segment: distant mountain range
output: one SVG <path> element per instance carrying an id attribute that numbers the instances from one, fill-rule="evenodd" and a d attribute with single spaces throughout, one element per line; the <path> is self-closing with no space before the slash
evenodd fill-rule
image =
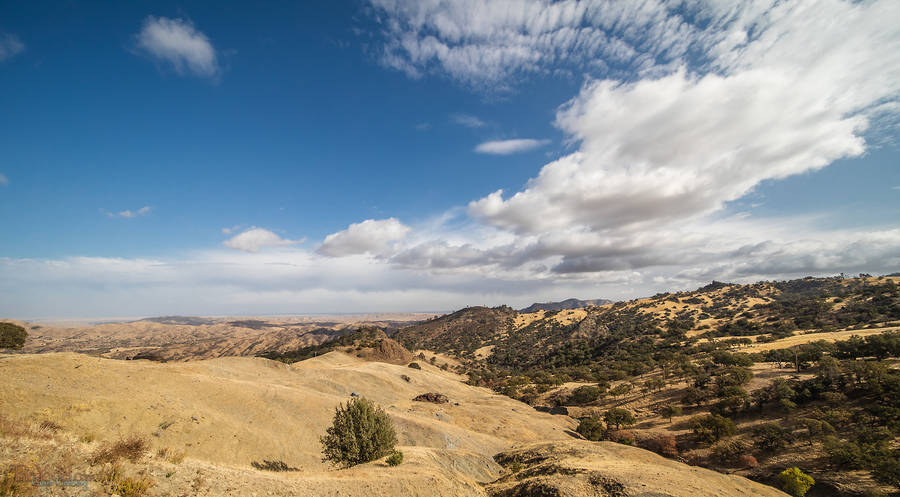
<path id="1" fill-rule="evenodd" d="M 581 300 L 573 298 L 558 302 L 534 303 L 526 308 L 520 310 L 521 313 L 533 313 L 541 310 L 548 311 L 554 311 L 581 308 L 589 306 L 600 306 L 614 303 L 614 300 L 604 299 Z"/>

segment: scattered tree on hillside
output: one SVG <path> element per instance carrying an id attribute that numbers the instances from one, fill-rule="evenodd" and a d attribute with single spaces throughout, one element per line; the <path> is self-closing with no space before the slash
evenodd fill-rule
<path id="1" fill-rule="evenodd" d="M 682 408 L 678 406 L 672 405 L 666 405 L 661 409 L 659 414 L 663 417 L 667 418 L 671 424 L 673 416 L 680 416 L 682 413 Z"/>
<path id="2" fill-rule="evenodd" d="M 616 430 L 619 430 L 621 425 L 629 426 L 637 422 L 634 416 L 630 411 L 619 408 L 613 408 L 605 412 L 604 419 L 606 426 L 615 425 Z"/>

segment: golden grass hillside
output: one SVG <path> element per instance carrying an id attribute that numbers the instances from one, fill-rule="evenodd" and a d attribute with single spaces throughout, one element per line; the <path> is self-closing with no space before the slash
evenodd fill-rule
<path id="1" fill-rule="evenodd" d="M 51 465 L 50 474 L 68 471 L 83 475 L 91 482 L 87 490 L 102 495 L 108 481 L 150 485 L 143 495 L 279 495 L 406 496 L 500 495 L 485 486 L 510 473 L 491 458 L 501 451 L 524 450 L 535 444 L 567 444 L 574 424 L 570 418 L 536 412 L 526 405 L 461 382 L 459 377 L 423 363 L 422 370 L 384 363 L 366 362 L 339 352 L 290 365 L 259 358 L 226 358 L 184 363 L 155 363 L 147 361 L 119 361 L 68 353 L 0 356 L 0 417 L 6 426 L 45 427 L 51 434 L 18 429 L 1 430 L 0 466 L 7 470 L 13 467 Z M 381 404 L 394 421 L 405 462 L 394 469 L 379 460 L 347 470 L 335 470 L 321 461 L 319 438 L 330 423 L 335 406 L 355 393 Z M 109 443 L 134 437 L 146 439 L 147 446 L 135 461 L 88 464 Z M 662 473 L 696 479 L 698 474 L 721 480 L 721 475 L 662 460 Z M 252 469 L 251 461 L 280 460 L 300 471 L 275 473 Z M 411 401 L 415 395 L 434 391 L 447 395 L 451 402 L 441 405 Z M 610 450 L 581 441 L 580 450 L 602 459 Z M 741 480 L 735 489 L 749 485 L 761 491 L 744 495 L 784 495 L 773 489 Z M 618 472 L 609 478 L 638 479 L 642 475 Z M 628 449 L 626 457 L 648 457 L 642 450 Z M 697 495 L 675 492 L 670 495 Z"/>

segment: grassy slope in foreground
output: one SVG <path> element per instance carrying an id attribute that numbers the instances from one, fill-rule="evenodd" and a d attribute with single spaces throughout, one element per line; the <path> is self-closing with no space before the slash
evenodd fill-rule
<path id="1" fill-rule="evenodd" d="M 257 358 L 228 358 L 189 363 L 161 364 L 139 361 L 116 361 L 68 353 L 0 357 L 0 416 L 32 422 L 50 421 L 63 427 L 53 436 L 32 440 L 4 432 L 0 466 L 37 460 L 93 475 L 101 470 L 84 462 L 101 441 L 136 434 L 150 439 L 151 449 L 143 459 L 124 468 L 127 473 L 143 472 L 154 481 L 153 494 L 244 494 L 249 491 L 287 495 L 460 495 L 486 495 L 482 486 L 502 476 L 504 471 L 490 456 L 503 450 L 526 449 L 535 442 L 567 442 L 571 419 L 541 414 L 520 403 L 462 383 L 456 376 L 425 365 L 422 371 L 384 363 L 364 362 L 337 352 L 291 366 Z M 318 438 L 329 423 L 335 404 L 347 399 L 352 391 L 380 403 L 394 420 L 406 461 L 396 469 L 376 462 L 337 472 L 320 462 Z M 709 495 L 722 495 L 724 480 L 746 495 L 784 495 L 773 489 L 741 479 L 722 479 L 721 475 L 659 459 L 660 469 L 693 480 L 710 477 Z M 250 469 L 250 461 L 275 458 L 302 470 L 290 473 L 266 473 Z M 615 473 L 612 477 L 639 480 L 649 467 L 635 464 L 651 454 L 635 449 L 624 449 L 622 463 L 634 457 L 636 472 Z M 411 397 L 431 390 L 449 395 L 451 403 L 440 405 L 412 402 Z M 181 464 L 172 464 L 154 453 L 163 448 L 188 456 Z M 580 452 L 603 454 L 602 445 L 575 441 Z M 674 480 L 672 495 L 689 495 L 680 493 Z"/>

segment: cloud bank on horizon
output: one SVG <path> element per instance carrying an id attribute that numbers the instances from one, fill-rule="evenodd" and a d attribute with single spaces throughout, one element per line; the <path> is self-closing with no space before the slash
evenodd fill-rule
<path id="1" fill-rule="evenodd" d="M 478 94 L 514 92 L 520 80 L 564 74 L 586 77 L 579 91 L 556 109 L 554 125 L 565 134 L 570 151 L 546 164 L 518 191 L 497 190 L 427 220 L 366 219 L 337 230 L 310 249 L 265 228 L 228 229 L 227 250 L 202 250 L 177 258 L 137 259 L 74 257 L 58 260 L 0 259 L 1 287 L 39 282 L 59 293 L 91 281 L 91 289 L 55 312 L 72 316 L 110 287 L 124 291 L 104 298 L 124 314 L 445 310 L 467 304 L 524 303 L 568 296 L 626 298 L 666 289 L 697 286 L 712 279 L 746 281 L 854 271 L 891 272 L 900 268 L 900 228 L 819 229 L 821 218 L 793 216 L 762 220 L 726 209 L 763 183 L 823 169 L 837 160 L 862 157 L 871 147 L 865 139 L 886 114 L 896 118 L 900 107 L 900 3 L 891 0 L 792 2 L 632 1 L 462 0 L 369 0 L 381 27 L 378 62 L 413 78 L 446 78 Z M 187 21 L 149 17 L 137 38 L 140 49 L 180 71 L 209 78 L 221 70 L 209 38 Z M 478 153 L 509 155 L 547 145 L 546 139 L 493 140 L 477 146 Z M 470 129 L 487 126 L 480 118 L 459 113 L 450 119 Z M 23 296 L 13 303 L 25 316 L 41 311 Z"/>

